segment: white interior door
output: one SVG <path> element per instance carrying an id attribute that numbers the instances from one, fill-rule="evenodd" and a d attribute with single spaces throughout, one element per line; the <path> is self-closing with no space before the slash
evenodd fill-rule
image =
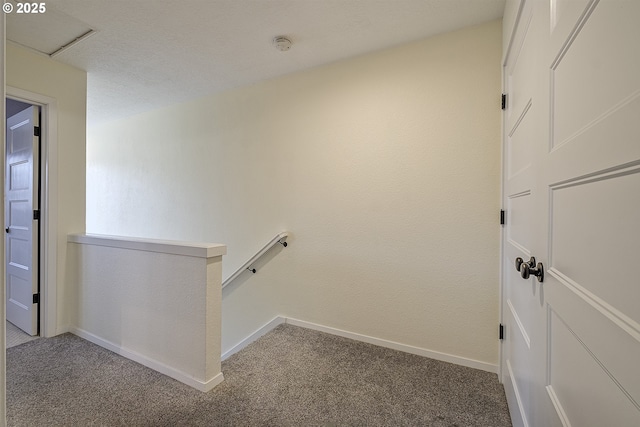
<path id="1" fill-rule="evenodd" d="M 548 47 L 546 61 L 550 100 L 549 137 L 540 173 L 546 194 L 541 202 L 545 205 L 548 276 L 544 283 L 547 317 L 548 350 L 545 377 L 546 390 L 563 425 L 584 426 L 640 426 L 640 276 L 634 271 L 640 253 L 640 50 L 640 0 L 556 0 L 551 3 Z"/>
<path id="2" fill-rule="evenodd" d="M 38 222 L 34 217 L 34 211 L 38 209 L 38 154 L 39 138 L 34 130 L 39 127 L 39 110 L 35 107 L 30 107 L 25 110 L 7 119 L 6 134 L 5 218 L 6 244 L 5 250 L 6 298 L 6 319 L 32 336 L 38 332 Z"/>
<path id="3" fill-rule="evenodd" d="M 503 265 L 503 318 L 508 330 L 503 346 L 502 372 L 514 425 L 543 426 L 640 426 L 640 279 L 633 268 L 640 253 L 640 57 L 637 46 L 640 35 L 640 0 L 515 0 L 515 32 L 505 53 L 505 87 L 512 101 L 504 115 L 505 139 L 504 203 L 507 210 Z M 513 262 L 518 255 L 526 261 L 530 255 L 543 263 L 544 282 L 533 276 L 524 281 L 517 273 Z M 523 63 L 529 71 L 525 78 L 515 71 Z M 523 39 L 519 34 L 529 34 L 533 42 Z"/>
<path id="4" fill-rule="evenodd" d="M 538 97 L 536 69 L 536 54 L 539 43 L 535 33 L 533 0 L 510 2 L 505 13 L 513 18 L 514 32 L 505 51 L 503 69 L 503 84 L 506 95 L 506 102 L 503 117 L 504 156 L 503 203 L 506 213 L 505 229 L 503 235 L 503 263 L 502 322 L 505 327 L 501 363 L 502 380 L 511 412 L 514 426 L 533 426 L 527 415 L 533 412 L 533 400 L 535 372 L 532 367 L 535 362 L 536 328 L 539 324 L 540 306 L 536 299 L 538 290 L 535 283 L 521 279 L 521 273 L 515 268 L 515 259 L 529 261 L 534 254 L 536 245 L 536 200 L 539 190 L 536 186 L 536 146 L 539 142 L 537 131 L 542 102 Z"/>

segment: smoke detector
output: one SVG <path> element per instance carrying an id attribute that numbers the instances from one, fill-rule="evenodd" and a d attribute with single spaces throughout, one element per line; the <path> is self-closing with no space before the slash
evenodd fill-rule
<path id="1" fill-rule="evenodd" d="M 290 39 L 284 36 L 277 36 L 273 38 L 273 43 L 278 50 L 282 51 L 286 51 L 290 49 L 292 44 L 292 43 Z"/>

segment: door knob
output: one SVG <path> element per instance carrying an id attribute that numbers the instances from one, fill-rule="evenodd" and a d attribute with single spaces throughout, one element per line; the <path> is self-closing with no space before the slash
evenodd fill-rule
<path id="1" fill-rule="evenodd" d="M 536 264 L 536 260 L 535 257 L 530 257 L 529 261 L 525 263 L 523 259 L 521 257 L 517 257 L 515 260 L 515 266 L 517 271 L 521 272 L 521 269 L 523 264 L 528 264 L 529 268 L 534 268 Z"/>
<path id="2" fill-rule="evenodd" d="M 536 267 L 529 266 L 529 263 L 523 263 L 521 266 L 521 277 L 524 279 L 528 279 L 532 275 L 537 277 L 538 282 L 543 282 L 544 276 L 544 268 L 542 263 L 538 263 Z"/>
<path id="3" fill-rule="evenodd" d="M 9 233 L 10 232 L 10 228 L 8 227 L 5 229 L 6 233 Z"/>

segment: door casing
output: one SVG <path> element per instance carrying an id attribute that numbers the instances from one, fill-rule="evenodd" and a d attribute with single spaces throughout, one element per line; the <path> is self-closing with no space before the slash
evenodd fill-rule
<path id="1" fill-rule="evenodd" d="M 6 97 L 39 106 L 41 110 L 41 148 L 40 157 L 41 161 L 40 174 L 41 196 L 41 218 L 39 222 L 41 240 L 39 257 L 40 281 L 40 303 L 39 307 L 40 327 L 40 336 L 49 337 L 57 335 L 57 273 L 57 209 L 58 203 L 57 196 L 58 179 L 57 154 L 57 104 L 56 99 L 6 85 Z"/>

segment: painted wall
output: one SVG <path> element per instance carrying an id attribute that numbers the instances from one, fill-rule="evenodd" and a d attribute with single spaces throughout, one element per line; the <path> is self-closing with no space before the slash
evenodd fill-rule
<path id="1" fill-rule="evenodd" d="M 290 244 L 254 275 L 248 273 L 223 291 L 223 352 L 279 314 L 313 323 L 496 365 L 498 357 L 499 226 L 496 219 L 500 204 L 500 87 L 501 23 L 497 21 L 391 49 L 347 60 L 89 129 L 87 155 L 87 232 L 171 239 L 219 242 L 229 245 L 222 272 L 225 278 L 282 229 L 291 231 Z"/>
<path id="2" fill-rule="evenodd" d="M 86 148 L 86 72 L 54 61 L 43 55 L 36 54 L 10 43 L 7 45 L 6 72 L 6 82 L 9 86 L 54 98 L 57 102 L 57 193 L 51 196 L 57 197 L 57 210 L 53 213 L 57 227 L 56 261 L 57 269 L 57 317 L 56 334 L 67 331 L 69 320 L 66 287 L 68 281 L 67 260 L 67 233 L 84 232 L 86 215 L 86 178 L 85 174 Z"/>

